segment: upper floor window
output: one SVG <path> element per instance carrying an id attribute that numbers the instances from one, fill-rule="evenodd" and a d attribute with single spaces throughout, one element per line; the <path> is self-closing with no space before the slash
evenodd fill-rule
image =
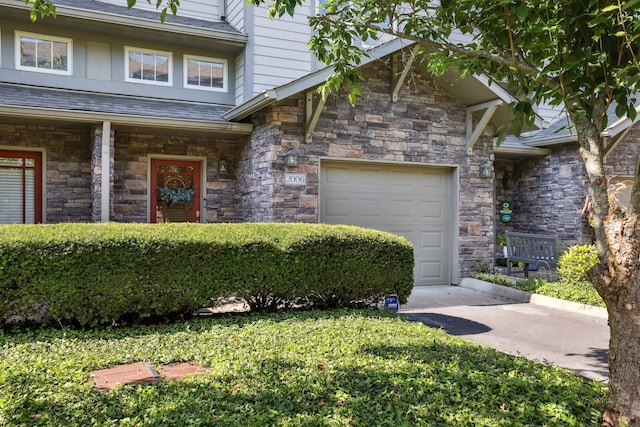
<path id="1" fill-rule="evenodd" d="M 16 31 L 16 63 L 18 69 L 53 73 L 69 75 L 72 73 L 71 66 L 72 40 L 67 38 L 56 37 L 22 32 Z"/>
<path id="2" fill-rule="evenodd" d="M 227 61 L 219 59 L 195 56 L 184 55 L 184 87 L 218 91 L 227 91 Z"/>
<path id="3" fill-rule="evenodd" d="M 172 85 L 172 54 L 168 52 L 154 51 L 131 47 L 125 47 L 125 80 L 129 82 L 133 82 L 164 85 Z"/>

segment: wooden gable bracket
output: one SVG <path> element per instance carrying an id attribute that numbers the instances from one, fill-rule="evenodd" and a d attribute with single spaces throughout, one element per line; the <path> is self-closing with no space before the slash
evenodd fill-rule
<path id="1" fill-rule="evenodd" d="M 474 146 L 486 127 L 498 107 L 503 104 L 503 100 L 498 99 L 471 106 L 467 107 L 466 112 L 466 139 L 467 153 L 472 154 Z M 473 112 L 485 110 L 483 115 L 474 128 L 473 123 Z"/>
<path id="2" fill-rule="evenodd" d="M 409 57 L 404 65 L 404 69 L 400 72 L 401 64 L 402 66 L 401 54 L 393 55 L 392 60 L 392 71 L 391 94 L 391 102 L 394 103 L 398 101 L 398 94 L 414 61 L 420 46 L 416 45 L 412 50 Z"/>
<path id="3" fill-rule="evenodd" d="M 604 138 L 606 145 L 603 152 L 603 157 L 607 157 L 608 155 L 623 138 L 627 135 L 630 130 L 632 126 L 628 126 L 625 130 L 621 132 L 617 135 L 613 137 L 604 136 Z"/>
<path id="4" fill-rule="evenodd" d="M 312 135 L 314 131 L 321 113 L 325 104 L 326 100 L 321 96 L 317 94 L 318 101 L 315 110 L 313 105 L 314 99 L 314 91 L 310 91 L 306 93 L 306 101 L 305 124 L 305 143 L 312 143 Z"/>

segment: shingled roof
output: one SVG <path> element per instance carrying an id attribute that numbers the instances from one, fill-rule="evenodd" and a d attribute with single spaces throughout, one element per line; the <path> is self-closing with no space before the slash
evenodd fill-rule
<path id="1" fill-rule="evenodd" d="M 92 123 L 108 121 L 118 124 L 156 128 L 167 128 L 211 132 L 215 132 L 218 136 L 234 138 L 249 135 L 253 129 L 252 125 L 245 123 L 232 123 L 221 118 L 232 106 L 226 105 L 156 99 L 61 89 L 56 89 L 6 83 L 0 83 L 0 116 L 4 116 Z"/>
<path id="2" fill-rule="evenodd" d="M 128 17 L 156 22 L 160 22 L 160 13 L 136 8 L 129 8 L 101 1 L 91 0 L 56 0 L 55 3 L 58 9 L 70 8 L 95 12 L 124 17 Z M 167 14 L 165 23 L 212 30 L 239 34 L 243 34 L 227 22 L 219 20 L 216 21 L 204 20 L 181 16 L 178 11 L 177 17 L 171 14 Z M 123 0 L 124 5 L 126 0 Z"/>
<path id="3" fill-rule="evenodd" d="M 222 114 L 229 110 L 232 106 L 224 105 L 154 99 L 79 91 L 47 88 L 5 83 L 0 83 L 0 105 L 5 106 L 25 107 L 71 111 L 129 115 L 210 121 L 223 121 Z"/>

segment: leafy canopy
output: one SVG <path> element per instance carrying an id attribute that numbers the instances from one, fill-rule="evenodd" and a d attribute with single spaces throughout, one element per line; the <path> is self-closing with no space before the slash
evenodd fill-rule
<path id="1" fill-rule="evenodd" d="M 543 101 L 556 105 L 564 104 L 571 117 L 586 115 L 602 130 L 607 126 L 606 108 L 614 101 L 617 105 L 616 113 L 620 116 L 626 114 L 632 119 L 636 116 L 634 96 L 640 76 L 637 57 L 640 23 L 637 19 L 640 0 L 612 4 L 605 0 L 510 0 L 441 0 L 440 4 L 427 0 L 328 0 L 310 21 L 314 35 L 308 45 L 323 63 L 335 65 L 335 73 L 326 83 L 324 90 L 333 90 L 345 83 L 350 84 L 353 101 L 359 92 L 362 78 L 357 69 L 361 57 L 366 54 L 360 41 L 370 43 L 388 34 L 419 43 L 421 53 L 426 54 L 428 69 L 438 75 L 455 68 L 462 75 L 485 73 L 494 82 L 508 85 L 522 100 L 513 106 L 521 120 L 517 127 L 534 118 L 533 104 Z M 273 0 L 268 4 L 271 17 L 293 14 L 295 7 L 302 4 L 302 0 Z M 264 0 L 248 0 L 259 5 Z"/>

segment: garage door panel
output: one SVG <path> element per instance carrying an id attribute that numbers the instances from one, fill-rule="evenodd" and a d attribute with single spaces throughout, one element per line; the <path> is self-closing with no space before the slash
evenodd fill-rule
<path id="1" fill-rule="evenodd" d="M 430 193 L 438 192 L 441 194 L 448 191 L 449 186 L 447 177 L 443 175 L 440 171 L 433 172 L 427 171 L 421 171 L 415 175 L 415 186 L 427 191 Z"/>
<path id="2" fill-rule="evenodd" d="M 337 218 L 343 218 L 347 219 L 351 216 L 350 211 L 350 198 L 346 197 L 326 197 L 322 203 L 323 211 L 326 212 L 326 216 L 334 221 Z M 339 219 L 337 223 L 340 223 Z"/>
<path id="3" fill-rule="evenodd" d="M 425 261 L 421 262 L 418 268 L 419 274 L 414 279 L 417 285 L 427 284 L 427 285 L 433 282 L 440 282 L 445 281 L 447 276 L 446 271 L 447 270 L 442 261 L 438 260 L 433 260 L 431 261 Z"/>
<path id="4" fill-rule="evenodd" d="M 420 216 L 425 219 L 435 220 L 439 219 L 443 219 L 446 217 L 448 209 L 447 208 L 448 203 L 440 201 L 421 201 L 418 210 Z"/>
<path id="5" fill-rule="evenodd" d="M 384 175 L 380 168 L 370 168 L 362 167 L 358 170 L 352 171 L 352 182 L 356 182 L 360 186 L 372 188 L 376 188 L 385 184 Z"/>
<path id="6" fill-rule="evenodd" d="M 343 185 L 348 188 L 351 184 L 350 180 L 351 174 L 350 169 L 343 165 L 335 165 L 327 168 L 323 172 L 323 179 L 326 183 L 336 185 Z"/>
<path id="7" fill-rule="evenodd" d="M 446 222 L 449 203 L 438 200 L 420 200 L 415 198 L 411 199 L 408 196 L 404 197 L 393 196 L 391 199 L 387 200 L 393 217 L 410 218 L 415 222 L 431 222 L 435 221 Z"/>
<path id="8" fill-rule="evenodd" d="M 340 162 L 327 160 L 321 162 L 320 205 L 320 222 L 350 224 L 390 232 L 404 237 L 413 243 L 415 260 L 414 277 L 415 285 L 438 285 L 451 283 L 450 263 L 452 211 L 451 207 L 452 191 L 452 175 L 450 169 L 431 167 Z"/>
<path id="9" fill-rule="evenodd" d="M 416 183 L 415 177 L 415 173 L 409 170 L 405 171 L 399 170 L 393 170 L 387 173 L 390 177 L 390 182 L 392 187 L 404 189 L 411 188 L 415 187 Z"/>
<path id="10" fill-rule="evenodd" d="M 355 209 L 360 216 L 367 218 L 384 218 L 386 211 L 386 205 L 384 200 L 378 195 L 370 198 L 365 196 L 360 197 L 360 201 Z M 352 208 L 354 207 L 352 202 Z"/>
<path id="11" fill-rule="evenodd" d="M 440 248 L 446 248 L 446 244 L 447 238 L 442 231 L 424 231 L 419 233 L 420 237 L 419 240 L 420 244 L 419 247 L 423 249 L 430 249 L 444 250 Z"/>
<path id="12" fill-rule="evenodd" d="M 403 200 L 393 199 L 390 204 L 391 216 L 393 218 L 412 218 L 415 216 L 415 212 L 414 208 L 415 202 L 412 200 Z"/>

